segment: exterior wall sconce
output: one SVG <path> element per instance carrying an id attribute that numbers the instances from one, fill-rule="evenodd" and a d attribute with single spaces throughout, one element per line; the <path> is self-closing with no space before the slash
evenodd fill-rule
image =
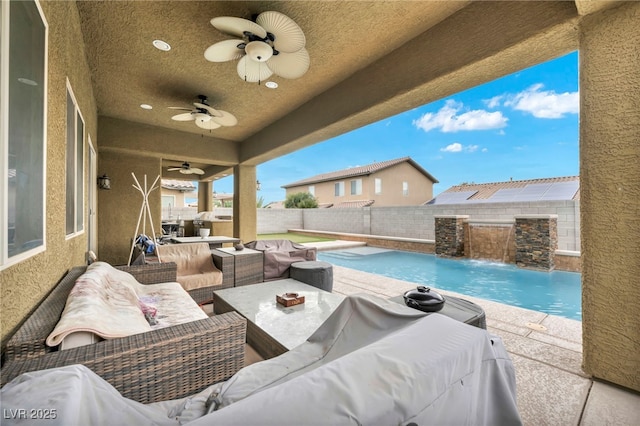
<path id="1" fill-rule="evenodd" d="M 105 174 L 97 178 L 99 179 L 97 181 L 99 189 L 111 190 L 110 183 L 110 178 Z"/>
<path id="2" fill-rule="evenodd" d="M 261 190 L 261 183 L 258 179 L 256 182 L 256 190 L 259 191 Z"/>

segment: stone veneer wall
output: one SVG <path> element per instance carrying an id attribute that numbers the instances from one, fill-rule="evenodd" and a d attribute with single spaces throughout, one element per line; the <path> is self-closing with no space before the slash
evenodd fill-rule
<path id="1" fill-rule="evenodd" d="M 515 216 L 516 264 L 520 267 L 551 270 L 555 269 L 555 251 L 557 247 L 557 215 L 533 215 L 529 216 Z"/>
<path id="2" fill-rule="evenodd" d="M 435 254 L 440 255 L 454 257 L 463 257 L 465 253 L 464 247 L 465 237 L 465 228 L 464 223 L 468 216 L 462 215 L 454 215 L 450 216 L 439 216 L 435 217 Z"/>

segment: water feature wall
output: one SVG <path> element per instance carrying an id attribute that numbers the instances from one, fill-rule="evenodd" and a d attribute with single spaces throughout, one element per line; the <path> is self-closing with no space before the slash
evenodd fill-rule
<path id="1" fill-rule="evenodd" d="M 470 219 L 465 222 L 464 244 L 465 248 L 465 257 L 473 259 L 481 259 L 492 260 L 507 263 L 515 263 L 516 246 L 515 241 L 515 230 L 514 221 L 496 220 L 474 220 Z"/>

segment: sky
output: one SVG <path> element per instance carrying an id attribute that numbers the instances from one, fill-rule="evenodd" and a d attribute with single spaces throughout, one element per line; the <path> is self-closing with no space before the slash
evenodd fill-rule
<path id="1" fill-rule="evenodd" d="M 565 56 L 555 59 L 391 117 L 267 162 L 257 166 L 257 177 L 262 186 L 256 197 L 266 203 L 285 200 L 285 190 L 280 186 L 323 173 L 409 156 L 440 181 L 434 187 L 434 196 L 462 182 L 480 183 L 579 175 L 579 140 L 578 51 Z M 233 193 L 232 176 L 215 181 L 214 190 L 219 193 Z"/>

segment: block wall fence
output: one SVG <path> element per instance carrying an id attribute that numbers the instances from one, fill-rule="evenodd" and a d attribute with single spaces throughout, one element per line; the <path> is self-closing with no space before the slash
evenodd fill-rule
<path id="1" fill-rule="evenodd" d="M 580 208 L 579 201 L 548 201 L 544 202 L 498 203 L 481 203 L 439 206 L 435 205 L 391 207 L 375 207 L 332 209 L 257 209 L 257 234 L 284 233 L 291 229 L 299 229 L 329 232 L 358 234 L 435 241 L 435 216 L 460 215 L 468 216 L 470 220 L 514 221 L 515 216 L 532 215 L 557 215 L 557 250 L 575 252 L 580 251 Z"/>

